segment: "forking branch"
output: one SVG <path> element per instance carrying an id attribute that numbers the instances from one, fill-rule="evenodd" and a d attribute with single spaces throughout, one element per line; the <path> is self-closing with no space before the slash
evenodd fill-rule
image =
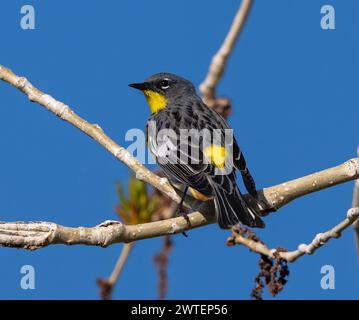
<path id="1" fill-rule="evenodd" d="M 116 221 L 107 221 L 93 228 L 86 228 L 82 227 L 76 228 L 63 227 L 51 222 L 4 222 L 0 224 L 0 245 L 28 249 L 36 249 L 52 244 L 80 244 L 106 246 L 116 243 L 123 242 L 127 243 L 132 241 L 182 232 L 189 229 L 206 225 L 215 222 L 214 208 L 212 203 L 201 210 L 188 215 L 192 226 L 188 226 L 187 221 L 182 217 L 173 218 L 160 221 L 134 225 L 126 225 Z M 127 150 L 119 146 L 111 139 L 96 125 L 92 125 L 80 117 L 68 106 L 37 89 L 26 79 L 16 75 L 4 66 L 0 66 L 0 79 L 12 85 L 27 95 L 31 101 L 37 102 L 62 119 L 72 124 L 93 138 L 118 159 L 135 171 L 137 177 L 144 180 L 160 190 L 172 199 L 178 203 L 180 198 L 169 183 L 164 179 L 159 177 L 147 169 L 129 154 Z M 266 206 L 266 210 L 276 210 L 293 200 L 297 198 L 332 186 L 359 178 L 359 158 L 354 158 L 338 166 L 268 188 L 259 191 L 259 198 Z"/>
<path id="2" fill-rule="evenodd" d="M 311 242 L 310 244 L 300 244 L 296 250 L 288 252 L 275 249 L 270 249 L 264 244 L 255 240 L 247 238 L 242 236 L 234 227 L 232 231 L 232 236 L 228 238 L 227 243 L 229 245 L 239 244 L 240 245 L 244 245 L 251 250 L 257 253 L 268 256 L 269 258 L 274 259 L 279 258 L 287 261 L 288 262 L 294 262 L 300 257 L 306 254 L 313 254 L 317 249 L 321 247 L 331 239 L 340 237 L 343 231 L 354 223 L 359 221 L 359 207 L 348 209 L 347 213 L 346 218 L 328 231 L 322 233 L 318 233 Z"/>
<path id="3" fill-rule="evenodd" d="M 114 268 L 109 278 L 105 279 L 98 279 L 97 282 L 100 288 L 100 295 L 102 299 L 106 300 L 110 300 L 112 297 L 112 293 L 117 282 L 122 272 L 126 262 L 134 246 L 135 242 L 131 242 L 123 245 L 121 252 Z"/>
<path id="4" fill-rule="evenodd" d="M 79 227 L 75 228 L 64 227 L 51 222 L 0 222 L 0 245 L 25 249 L 36 249 L 55 244 L 106 246 L 118 243 L 125 243 L 115 267 L 110 277 L 102 281 L 101 287 L 104 294 L 110 294 L 122 271 L 127 258 L 136 240 L 175 234 L 193 228 L 204 226 L 215 221 L 213 204 L 206 205 L 202 208 L 196 208 L 194 213 L 189 215 L 191 223 L 190 228 L 182 217 L 167 219 L 160 221 L 135 225 L 127 225 L 117 221 L 106 221 L 92 228 Z M 180 198 L 176 192 L 165 178 L 160 177 L 150 171 L 129 154 L 127 150 L 117 144 L 109 137 L 103 131 L 97 124 L 92 124 L 80 117 L 68 106 L 35 88 L 26 78 L 17 76 L 8 69 L 0 65 L 0 79 L 14 86 L 27 95 L 30 100 L 38 103 L 62 119 L 68 122 L 88 135 L 135 172 L 137 178 L 154 186 L 164 194 L 175 202 L 179 202 Z M 263 204 L 261 213 L 265 215 L 280 208 L 296 198 L 342 183 L 359 178 L 359 158 L 354 158 L 338 166 L 310 175 L 271 187 L 259 191 L 259 198 Z M 333 238 L 339 238 L 342 232 L 352 225 L 355 231 L 358 251 L 359 253 L 359 179 L 355 185 L 353 200 L 353 208 L 348 210 L 346 218 L 328 231 L 317 234 L 309 244 L 300 244 L 296 250 L 290 251 L 284 251 L 279 248 L 271 249 L 262 242 L 243 236 L 236 228 L 232 228 L 232 236 L 227 240 L 229 245 L 240 244 L 261 255 L 265 255 L 271 259 L 282 259 L 288 262 L 293 262 L 305 254 L 311 254 Z M 245 22 L 252 3 L 252 0 L 243 0 L 226 37 L 218 52 L 214 56 L 207 75 L 200 88 L 203 95 L 203 99 L 210 107 L 214 107 L 221 100 L 216 97 L 216 88 L 224 72 L 228 59 L 231 54 Z M 249 202 L 253 199 L 248 197 Z"/>
<path id="5" fill-rule="evenodd" d="M 108 151 L 125 164 L 136 173 L 136 177 L 141 180 L 155 186 L 159 190 L 165 194 L 174 201 L 179 202 L 180 198 L 165 178 L 161 178 L 153 173 L 145 167 L 124 148 L 115 143 L 111 138 L 106 135 L 99 125 L 90 123 L 79 116 L 67 105 L 55 99 L 51 96 L 41 91 L 35 87 L 24 77 L 20 77 L 4 66 L 0 65 L 0 79 L 12 85 L 27 95 L 30 101 L 38 103 L 63 120 L 71 124 L 92 138 Z"/>

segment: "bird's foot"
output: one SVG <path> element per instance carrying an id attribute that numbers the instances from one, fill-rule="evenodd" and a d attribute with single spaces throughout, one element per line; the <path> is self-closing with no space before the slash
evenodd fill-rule
<path id="1" fill-rule="evenodd" d="M 190 228 L 191 224 L 189 217 L 187 213 L 180 210 L 182 208 L 178 208 L 176 211 L 176 216 L 181 216 L 186 220 L 188 228 L 189 226 Z M 183 236 L 188 237 L 188 234 L 184 231 L 182 232 Z"/>
<path id="2" fill-rule="evenodd" d="M 253 207 L 257 211 L 260 213 L 260 216 L 265 216 L 272 212 L 274 212 L 277 210 L 273 208 L 272 208 L 262 197 L 258 195 L 255 197 L 252 195 L 250 195 L 250 203 Z"/>

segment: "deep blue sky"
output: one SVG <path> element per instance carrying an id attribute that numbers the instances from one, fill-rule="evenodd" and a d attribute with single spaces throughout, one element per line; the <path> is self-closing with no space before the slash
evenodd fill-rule
<path id="1" fill-rule="evenodd" d="M 229 63 L 227 71 L 218 90 L 219 94 L 228 96 L 234 101 L 234 111 L 230 120 L 259 187 L 265 187 L 336 165 L 354 156 L 358 142 L 359 99 L 358 95 L 359 45 L 357 40 L 359 1 L 257 0 L 254 5 L 245 29 Z M 38 87 L 68 104 L 83 117 L 102 126 L 107 133 L 121 145 L 127 145 L 124 138 L 126 131 L 132 128 L 143 128 L 150 113 L 143 97 L 127 87 L 127 83 L 139 81 L 156 72 L 167 71 L 182 75 L 199 85 L 206 73 L 211 58 L 221 43 L 237 9 L 239 1 L 208 0 L 204 1 L 144 1 L 29 1 L 7 0 L 0 3 L 0 25 L 2 44 L 0 63 L 27 77 Z M 0 147 L 1 151 L 0 182 L 0 221 L 45 220 L 71 226 L 92 226 L 104 220 L 116 218 L 113 207 L 117 200 L 114 188 L 114 180 L 126 181 L 130 171 L 89 138 L 37 105 L 29 103 L 25 96 L 5 83 L 0 83 Z M 0 298 L 25 299 L 45 298 L 98 299 L 95 279 L 110 274 L 122 245 L 116 245 L 109 248 L 53 246 L 33 252 L 0 248 Z M 241 247 L 227 248 L 224 243 L 229 233 L 213 225 L 189 232 L 189 238 L 177 235 L 168 270 L 170 279 L 168 298 L 190 298 L 248 299 L 257 271 L 258 256 Z M 339 240 L 334 240 L 311 256 L 304 257 L 291 266 L 289 283 L 279 297 L 285 299 L 313 299 L 358 298 L 359 284 L 359 268 L 352 231 L 348 230 Z M 258 234 L 271 246 L 283 246 L 292 249 L 340 221 L 351 204 L 353 182 L 298 199 L 266 219 L 267 228 Z M 161 248 L 161 239 L 139 241 L 130 258 L 115 292 L 115 298 L 153 299 L 157 297 L 157 276 L 152 257 Z M 320 6 L 331 3 L 336 9 L 336 30 L 326 32 L 320 28 Z M 23 31 L 20 27 L 20 7 L 25 4 L 33 4 L 36 11 L 36 30 Z M 24 291 L 20 287 L 20 267 L 27 263 L 36 268 L 36 289 Z M 327 264 L 333 265 L 336 272 L 336 290 L 322 290 L 320 286 L 320 268 Z"/>

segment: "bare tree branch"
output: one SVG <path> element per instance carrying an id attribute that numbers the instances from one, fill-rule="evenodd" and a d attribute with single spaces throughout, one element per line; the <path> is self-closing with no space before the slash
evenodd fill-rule
<path id="1" fill-rule="evenodd" d="M 51 244 L 63 244 L 72 245 L 79 244 L 105 247 L 117 243 L 127 243 L 138 240 L 182 232 L 189 229 L 186 219 L 182 217 L 178 217 L 159 221 L 134 225 L 126 225 L 118 221 L 106 221 L 94 227 L 80 227 L 74 228 L 62 226 L 51 222 L 0 222 L 0 246 L 20 248 L 33 250 L 47 246 Z M 206 218 L 201 213 L 190 214 L 191 228 L 199 227 L 214 221 Z"/>
<path id="2" fill-rule="evenodd" d="M 108 280 L 111 285 L 114 286 L 118 279 L 129 256 L 129 255 L 132 250 L 134 246 L 135 242 L 130 242 L 132 243 L 126 243 L 123 247 L 121 253 L 113 271 L 110 276 Z"/>
<path id="3" fill-rule="evenodd" d="M 325 232 L 317 234 L 310 244 L 300 244 L 297 249 L 293 251 L 287 252 L 280 251 L 276 249 L 270 249 L 264 244 L 260 242 L 245 237 L 241 235 L 234 229 L 232 236 L 228 238 L 227 243 L 228 245 L 232 245 L 237 244 L 244 245 L 253 251 L 260 254 L 265 255 L 272 259 L 274 259 L 278 257 L 287 261 L 288 262 L 294 262 L 300 257 L 306 254 L 313 254 L 317 249 L 321 247 L 332 238 L 339 238 L 344 230 L 359 220 L 359 207 L 349 209 L 347 213 L 347 217 L 333 228 Z"/>
<path id="4" fill-rule="evenodd" d="M 105 279 L 98 279 L 97 282 L 100 288 L 100 295 L 102 299 L 106 300 L 110 300 L 112 297 L 112 293 L 115 286 L 121 274 L 125 264 L 134 246 L 135 242 L 131 242 L 129 243 L 125 243 L 122 248 L 121 251 L 120 255 L 114 268 L 109 278 Z"/>
<path id="5" fill-rule="evenodd" d="M 355 181 L 352 206 L 355 207 L 359 207 L 359 179 Z M 355 234 L 356 242 L 356 246 L 358 254 L 359 254 L 359 220 L 357 220 L 353 225 L 354 230 Z M 359 156 L 359 147 L 358 145 L 357 152 L 358 158 Z"/>
<path id="6" fill-rule="evenodd" d="M 200 86 L 200 90 L 203 95 L 203 99 L 206 104 L 210 106 L 214 100 L 216 95 L 215 92 L 216 87 L 222 76 L 228 59 L 242 30 L 252 4 L 252 0 L 242 0 L 240 7 L 233 21 L 229 31 L 220 48 L 214 56 L 210 65 L 208 73 L 205 79 Z"/>
<path id="7" fill-rule="evenodd" d="M 179 217 L 153 222 L 135 225 L 126 225 L 118 221 L 107 221 L 97 226 L 90 228 L 81 227 L 75 228 L 64 227 L 50 222 L 4 222 L 0 223 L 0 245 L 28 249 L 35 249 L 44 247 L 50 244 L 79 244 L 100 246 L 104 247 L 116 243 L 124 242 L 126 243 L 138 240 L 166 235 L 176 234 L 190 229 L 200 227 L 216 221 L 215 217 L 213 204 L 206 202 L 200 210 L 188 215 L 191 225 L 189 226 L 183 217 Z M 354 158 L 338 166 L 328 169 L 272 187 L 259 191 L 259 196 L 273 209 L 278 209 L 293 200 L 309 193 L 318 191 L 341 183 L 359 178 L 359 158 Z"/>
<path id="8" fill-rule="evenodd" d="M 44 107 L 62 119 L 70 123 L 77 128 L 91 137 L 112 154 L 135 172 L 137 178 L 146 182 L 152 185 L 177 203 L 181 200 L 178 194 L 168 182 L 166 178 L 161 178 L 146 168 L 125 149 L 117 144 L 109 137 L 104 132 L 98 125 L 91 124 L 77 115 L 70 107 L 48 95 L 33 86 L 26 78 L 17 76 L 10 70 L 0 64 L 0 79 L 12 85 L 27 95 L 30 101 L 36 102 Z M 261 199 L 266 205 L 266 210 L 277 209 L 291 201 L 297 197 L 348 181 L 357 179 L 358 167 L 358 158 L 354 158 L 339 166 L 291 181 L 289 185 L 285 183 L 269 188 L 264 189 L 260 194 Z"/>
<path id="9" fill-rule="evenodd" d="M 0 79 L 12 85 L 27 95 L 30 101 L 38 103 L 50 111 L 63 120 L 68 122 L 85 133 L 96 141 L 118 159 L 124 163 L 136 173 L 136 177 L 154 186 L 173 200 L 179 202 L 180 198 L 169 183 L 166 178 L 161 178 L 156 175 L 145 167 L 124 148 L 115 143 L 111 138 L 106 135 L 99 125 L 90 123 L 79 116 L 67 105 L 55 99 L 51 96 L 34 87 L 25 77 L 20 77 L 4 66 L 0 65 Z"/>
<path id="10" fill-rule="evenodd" d="M 61 226 L 51 222 L 38 222 L 34 223 L 18 222 L 5 222 L 0 224 L 0 245 L 30 249 L 36 249 L 52 244 L 80 244 L 106 246 L 115 243 L 124 242 L 126 243 L 142 239 L 178 233 L 189 229 L 206 225 L 215 222 L 214 208 L 213 203 L 206 203 L 189 216 L 191 224 L 189 227 L 185 218 L 180 217 L 154 222 L 135 225 L 125 225 L 117 221 L 107 221 L 93 228 L 72 228 Z M 37 102 L 62 119 L 70 123 L 91 137 L 117 158 L 135 171 L 137 177 L 151 184 L 177 202 L 180 198 L 166 179 L 160 178 L 145 167 L 129 154 L 127 150 L 121 147 L 108 137 L 98 125 L 91 124 L 77 115 L 70 107 L 35 88 L 26 78 L 18 76 L 0 64 L 0 79 L 11 84 L 27 95 L 31 101 Z M 354 158 L 338 166 L 259 191 L 259 198 L 264 205 L 263 215 L 267 212 L 278 209 L 296 198 L 342 183 L 359 178 L 359 158 Z M 248 201 L 253 201 L 249 196 Z"/>
<path id="11" fill-rule="evenodd" d="M 340 165 L 290 181 L 268 188 L 264 188 L 263 191 L 259 191 L 260 197 L 266 204 L 269 209 L 278 209 L 286 204 L 299 197 L 346 182 L 358 179 L 359 175 L 359 158 L 353 158 Z"/>

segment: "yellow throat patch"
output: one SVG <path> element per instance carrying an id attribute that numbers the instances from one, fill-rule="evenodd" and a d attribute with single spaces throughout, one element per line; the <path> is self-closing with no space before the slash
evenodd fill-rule
<path id="1" fill-rule="evenodd" d="M 227 155 L 227 150 L 223 147 L 219 145 L 212 145 L 208 147 L 203 151 L 203 152 L 209 162 L 216 166 L 216 167 L 220 169 L 224 169 L 225 167 L 225 162 Z"/>
<path id="2" fill-rule="evenodd" d="M 160 110 L 165 108 L 167 105 L 167 99 L 162 95 L 161 94 L 151 90 L 144 90 L 143 92 L 152 113 L 154 113 Z"/>

